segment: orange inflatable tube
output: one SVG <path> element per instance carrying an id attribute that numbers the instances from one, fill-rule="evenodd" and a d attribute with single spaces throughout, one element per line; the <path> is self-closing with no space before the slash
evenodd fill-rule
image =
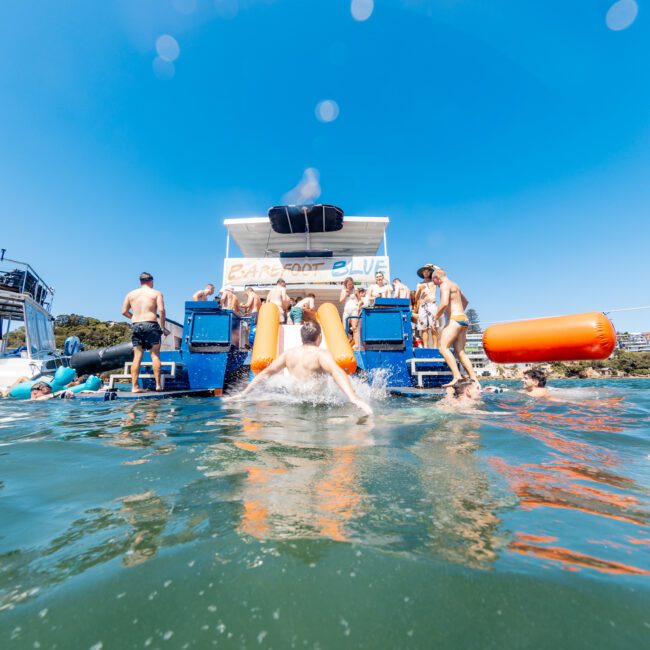
<path id="1" fill-rule="evenodd" d="M 317 318 L 322 330 L 325 340 L 327 348 L 334 358 L 336 362 L 347 374 L 351 374 L 355 372 L 357 368 L 357 364 L 355 356 L 349 341 L 346 335 L 341 318 L 335 306 L 331 303 L 323 303 L 317 311 Z"/>
<path id="2" fill-rule="evenodd" d="M 263 303 L 259 311 L 254 342 L 251 359 L 251 369 L 254 374 L 258 374 L 274 361 L 277 356 L 278 341 L 280 320 L 279 308 L 273 303 Z"/>
<path id="3" fill-rule="evenodd" d="M 484 331 L 483 342 L 485 351 L 490 360 L 497 363 L 524 363 L 604 359 L 610 356 L 616 345 L 616 334 L 611 322 L 603 313 L 597 312 L 579 314 L 515 322 L 491 326 Z"/>

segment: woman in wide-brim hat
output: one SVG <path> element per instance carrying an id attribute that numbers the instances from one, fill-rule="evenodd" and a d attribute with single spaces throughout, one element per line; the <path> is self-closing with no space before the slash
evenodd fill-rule
<path id="1" fill-rule="evenodd" d="M 417 274 L 420 278 L 424 278 L 424 271 L 425 269 L 430 270 L 432 274 L 436 271 L 438 267 L 430 263 L 423 265 L 422 267 L 417 270 Z"/>

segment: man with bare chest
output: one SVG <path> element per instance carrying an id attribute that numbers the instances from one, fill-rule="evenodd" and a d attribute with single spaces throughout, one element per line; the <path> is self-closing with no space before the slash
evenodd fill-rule
<path id="1" fill-rule="evenodd" d="M 134 357 L 131 369 L 132 393 L 144 392 L 138 385 L 139 373 L 144 350 L 150 350 L 151 354 L 153 372 L 156 384 L 156 391 L 162 390 L 161 383 L 161 366 L 159 353 L 162 336 L 170 333 L 165 327 L 165 310 L 163 294 L 153 288 L 153 276 L 148 273 L 144 272 L 140 275 L 140 288 L 133 290 L 126 295 L 121 314 L 132 321 L 132 342 L 134 350 Z"/>

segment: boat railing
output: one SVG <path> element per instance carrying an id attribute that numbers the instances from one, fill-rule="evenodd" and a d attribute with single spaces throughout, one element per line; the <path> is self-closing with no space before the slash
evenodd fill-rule
<path id="1" fill-rule="evenodd" d="M 0 291 L 29 295 L 35 302 L 50 312 L 54 293 L 54 289 L 50 287 L 36 271 L 27 263 L 7 258 L 4 255 L 4 248 L 0 252 Z"/>

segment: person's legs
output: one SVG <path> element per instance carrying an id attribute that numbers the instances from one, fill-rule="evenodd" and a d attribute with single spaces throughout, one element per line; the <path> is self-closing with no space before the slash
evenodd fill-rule
<path id="1" fill-rule="evenodd" d="M 423 329 L 425 330 L 421 330 L 421 336 L 423 344 L 423 348 L 430 348 L 432 347 L 430 343 L 430 329 Z"/>
<path id="2" fill-rule="evenodd" d="M 151 354 L 153 374 L 154 374 L 156 386 L 156 391 L 162 391 L 161 382 L 161 371 L 160 348 L 160 343 L 152 346 L 150 353 Z"/>
<path id="3" fill-rule="evenodd" d="M 442 331 L 439 343 L 439 350 L 444 359 L 452 372 L 453 377 L 451 382 L 444 386 L 449 386 L 454 384 L 462 378 L 456 361 L 453 354 L 450 349 L 455 342 L 460 330 L 460 326 L 452 319 Z"/>
<path id="4" fill-rule="evenodd" d="M 454 352 L 472 380 L 479 381 L 474 371 L 471 361 L 465 351 L 465 348 L 467 332 L 467 328 L 462 328 L 454 344 Z"/>
<path id="5" fill-rule="evenodd" d="M 134 346 L 133 350 L 134 352 L 133 362 L 131 368 L 131 374 L 132 392 L 140 392 L 143 390 L 138 387 L 138 382 L 140 367 L 142 360 L 143 352 L 143 348 L 140 346 Z"/>

